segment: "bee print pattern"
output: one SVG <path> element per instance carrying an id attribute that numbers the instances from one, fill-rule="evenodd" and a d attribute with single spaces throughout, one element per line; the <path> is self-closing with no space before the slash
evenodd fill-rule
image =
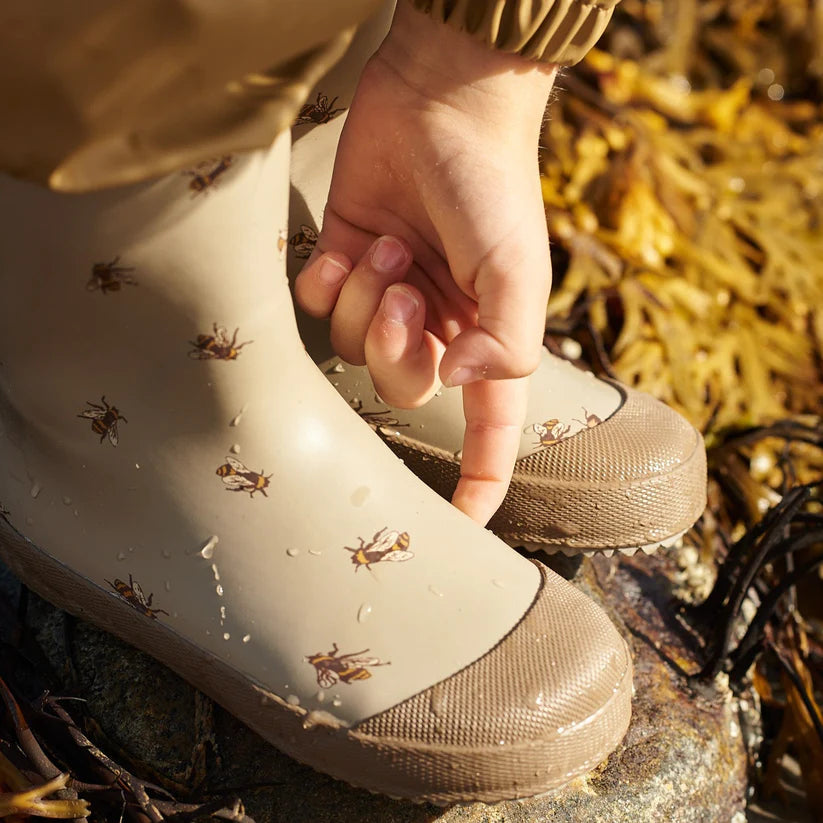
<path id="1" fill-rule="evenodd" d="M 389 414 L 389 409 L 370 411 L 363 411 L 363 406 L 362 401 L 358 401 L 352 404 L 353 409 L 376 433 L 383 433 L 383 429 L 389 428 L 408 427 L 410 423 L 401 423 Z"/>
<path id="2" fill-rule="evenodd" d="M 226 155 L 217 160 L 206 160 L 191 170 L 182 173 L 191 177 L 189 188 L 192 192 L 193 198 L 216 187 L 218 180 L 233 164 L 233 155 Z"/>
<path id="3" fill-rule="evenodd" d="M 299 259 L 305 259 L 309 258 L 316 245 L 318 238 L 316 231 L 310 226 L 305 224 L 300 224 L 300 230 L 289 238 L 288 244 L 293 247 L 295 257 Z"/>
<path id="4" fill-rule="evenodd" d="M 152 619 L 157 619 L 157 614 L 164 614 L 168 616 L 168 612 L 162 609 L 156 608 L 152 608 L 153 592 L 146 597 L 139 583 L 133 580 L 131 573 L 127 584 L 117 577 L 113 582 L 107 580 L 105 581 L 117 594 L 123 600 L 140 613 Z"/>
<path id="5" fill-rule="evenodd" d="M 118 255 L 107 263 L 93 263 L 92 274 L 86 285 L 87 291 L 99 291 L 104 295 L 113 292 L 120 291 L 123 285 L 137 286 L 137 281 L 132 275 L 135 269 L 130 267 L 117 266 L 120 259 Z"/>
<path id="6" fill-rule="evenodd" d="M 196 341 L 188 341 L 193 348 L 189 353 L 189 358 L 204 360 L 220 360 L 229 361 L 236 360 L 242 348 L 254 341 L 246 341 L 242 343 L 237 343 L 239 328 L 235 329 L 233 336 L 230 339 L 226 328 L 213 323 L 213 334 L 209 335 L 205 334 L 198 335 Z"/>
<path id="7" fill-rule="evenodd" d="M 334 643 L 332 649 L 327 653 L 320 652 L 304 657 L 305 661 L 315 667 L 318 685 L 322 688 L 330 688 L 340 681 L 347 684 L 357 681 L 369 679 L 372 675 L 366 668 L 390 664 L 373 657 L 366 656 L 370 649 L 338 656 L 338 645 Z"/>
<path id="8" fill-rule="evenodd" d="M 603 422 L 601 418 L 593 413 L 589 413 L 583 406 L 582 408 L 584 419 L 582 420 L 575 418 L 575 422 L 580 423 L 585 428 L 593 428 Z"/>
<path id="9" fill-rule="evenodd" d="M 556 444 L 569 435 L 571 426 L 563 423 L 557 419 L 551 419 L 541 423 L 536 423 L 532 425 L 531 429 L 538 437 L 538 442 L 534 444 L 540 447 L 545 447 Z"/>
<path id="10" fill-rule="evenodd" d="M 372 565 L 382 562 L 403 562 L 414 558 L 414 553 L 409 551 L 410 539 L 408 532 L 399 532 L 385 527 L 374 534 L 371 542 L 367 543 L 359 537 L 360 546 L 356 548 L 344 547 L 351 555 L 351 560 L 355 567 L 355 573 L 363 566 L 369 571 Z"/>
<path id="11" fill-rule="evenodd" d="M 127 419 L 122 415 L 117 407 L 108 403 L 105 396 L 101 396 L 101 404 L 97 404 L 90 401 L 86 401 L 88 408 L 76 416 L 92 420 L 91 428 L 94 433 L 100 435 L 100 442 L 107 438 L 112 446 L 116 447 L 119 441 L 118 426 L 119 422 L 128 423 Z"/>
<path id="12" fill-rule="evenodd" d="M 295 121 L 295 125 L 318 125 L 326 123 L 345 110 L 345 107 L 337 108 L 333 108 L 334 104 L 338 98 L 334 97 L 330 102 L 327 96 L 318 92 L 315 103 L 307 103 L 303 105 Z"/>
<path id="13" fill-rule="evenodd" d="M 264 497 L 268 497 L 266 489 L 269 485 L 271 474 L 267 475 L 249 470 L 245 465 L 233 456 L 226 456 L 226 463 L 217 468 L 216 473 L 222 480 L 227 491 L 240 492 L 248 492 L 251 498 L 258 492 L 262 493 Z"/>

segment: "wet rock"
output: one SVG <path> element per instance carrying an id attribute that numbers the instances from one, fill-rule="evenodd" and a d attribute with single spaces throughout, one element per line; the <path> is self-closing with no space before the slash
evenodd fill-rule
<path id="1" fill-rule="evenodd" d="M 697 669 L 697 641 L 678 618 L 670 580 L 677 574 L 677 562 L 665 556 L 638 557 L 595 558 L 578 563 L 558 559 L 559 570 L 605 607 L 632 647 L 635 663 L 635 692 L 633 722 L 620 748 L 593 772 L 546 796 L 491 805 L 469 804 L 445 809 L 397 801 L 351 788 L 286 758 L 157 662 L 93 626 L 64 618 L 61 612 L 32 596 L 27 619 L 31 638 L 46 652 L 43 663 L 64 690 L 85 698 L 96 741 L 108 754 L 181 795 L 189 792 L 238 794 L 256 823 L 351 823 L 370 820 L 385 823 L 522 823 L 533 821 L 573 823 L 723 823 L 744 820 L 747 761 L 738 703 L 721 678 L 708 684 L 686 676 Z M 13 609 L 0 610 L 0 634 L 8 639 L 14 623 Z M 8 573 L 0 577 L 0 599 L 11 602 L 15 585 Z"/>

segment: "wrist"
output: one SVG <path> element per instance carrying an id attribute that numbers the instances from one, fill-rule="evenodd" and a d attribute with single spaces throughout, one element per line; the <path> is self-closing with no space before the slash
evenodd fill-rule
<path id="1" fill-rule="evenodd" d="M 557 69 L 556 65 L 527 59 L 519 55 L 494 49 L 472 36 L 440 22 L 417 10 L 406 0 L 399 0 L 390 32 L 377 55 L 398 74 L 406 84 L 423 96 L 443 103 L 461 105 L 469 92 L 472 96 L 484 98 L 484 113 L 493 115 L 495 109 L 510 115 L 513 108 L 525 113 L 531 112 L 541 119 L 553 85 Z"/>

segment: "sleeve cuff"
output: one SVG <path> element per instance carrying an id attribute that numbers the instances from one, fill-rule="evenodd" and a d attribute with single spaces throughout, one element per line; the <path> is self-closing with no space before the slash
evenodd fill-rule
<path id="1" fill-rule="evenodd" d="M 410 0 L 417 9 L 428 14 L 438 21 L 465 32 L 499 50 L 519 54 L 525 58 L 562 65 L 573 65 L 579 62 L 602 35 L 619 0 Z"/>

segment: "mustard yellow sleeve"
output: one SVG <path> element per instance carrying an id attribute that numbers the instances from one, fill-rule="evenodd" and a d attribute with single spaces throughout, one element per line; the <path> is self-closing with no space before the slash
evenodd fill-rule
<path id="1" fill-rule="evenodd" d="M 580 61 L 603 33 L 619 0 L 411 0 L 412 4 L 435 19 L 468 33 L 492 47 L 532 59 L 564 65 L 572 65 Z"/>

